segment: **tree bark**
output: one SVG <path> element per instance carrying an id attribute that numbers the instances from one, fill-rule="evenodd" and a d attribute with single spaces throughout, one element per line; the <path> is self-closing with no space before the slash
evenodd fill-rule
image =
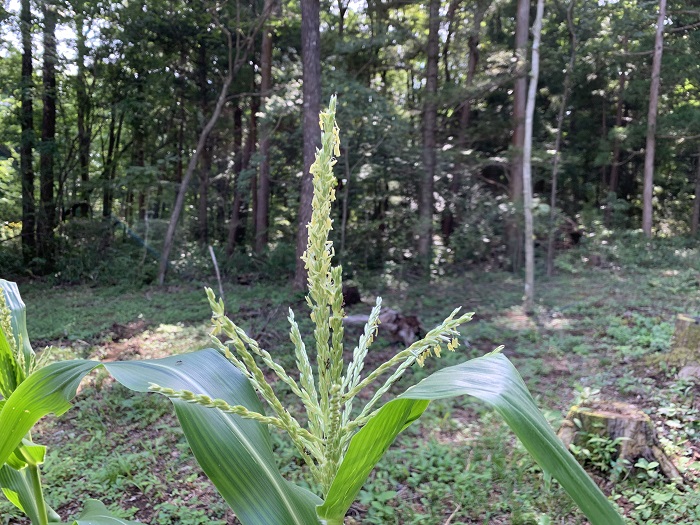
<path id="1" fill-rule="evenodd" d="M 559 163 L 561 155 L 561 148 L 564 118 L 571 86 L 571 79 L 575 65 L 577 40 L 573 23 L 573 12 L 575 4 L 575 0 L 570 0 L 567 12 L 567 24 L 569 33 L 570 47 L 570 56 L 568 66 L 566 70 L 561 104 L 557 118 L 557 131 L 556 135 L 551 180 L 549 231 L 547 251 L 546 273 L 548 277 L 552 276 L 554 268 L 554 260 L 556 229 L 556 215 L 557 193 Z"/>
<path id="2" fill-rule="evenodd" d="M 695 183 L 695 187 L 693 207 L 691 222 L 691 236 L 697 236 L 700 230 L 700 153 L 699 151 L 697 159 Z"/>
<path id="3" fill-rule="evenodd" d="M 301 0 L 302 23 L 301 30 L 301 41 L 303 72 L 303 167 L 298 218 L 298 229 L 296 251 L 296 270 L 293 284 L 296 289 L 304 289 L 307 273 L 301 257 L 306 249 L 308 238 L 307 225 L 311 218 L 313 190 L 312 178 L 310 168 L 314 160 L 316 148 L 320 145 L 320 129 L 318 123 L 320 109 L 321 87 L 320 18 L 320 5 L 319 0 Z"/>
<path id="4" fill-rule="evenodd" d="M 613 156 L 609 184 L 609 192 L 616 195 L 618 187 L 619 181 L 621 146 L 619 138 L 616 133 L 613 148 Z M 616 110 L 615 125 L 618 129 L 623 126 L 624 106 L 624 95 L 626 87 L 627 74 L 626 71 L 626 63 L 623 63 L 622 69 L 619 76 L 619 86 L 618 97 L 616 103 Z M 623 52 L 627 51 L 627 36 L 623 36 Z M 605 210 L 609 212 L 609 205 Z M 606 213 L 606 216 L 610 214 Z"/>
<path id="5" fill-rule="evenodd" d="M 233 200 L 226 247 L 226 256 L 231 258 L 240 234 L 240 211 L 242 199 L 241 198 L 241 185 L 240 180 L 242 168 L 243 147 L 242 144 L 242 116 L 243 112 L 239 104 L 234 107 L 233 116 L 233 137 L 234 161 L 234 165 L 233 169 L 234 173 L 233 196 Z"/>
<path id="6" fill-rule="evenodd" d="M 20 166 L 22 181 L 22 223 L 21 236 L 23 257 L 26 264 L 34 257 L 36 248 L 35 235 L 36 220 L 35 213 L 33 156 L 34 134 L 33 107 L 33 74 L 31 34 L 32 30 L 32 21 L 30 0 L 22 0 L 20 20 L 20 26 L 23 52 L 22 57 L 21 82 L 21 127 Z"/>
<path id="7" fill-rule="evenodd" d="M 491 0 L 479 0 L 476 5 L 473 21 L 468 40 L 468 66 L 465 86 L 468 90 L 472 86 L 479 59 L 480 28 L 485 13 L 491 3 Z M 449 198 L 452 202 L 446 207 L 444 217 L 442 221 L 442 231 L 445 244 L 449 244 L 450 236 L 463 219 L 460 215 L 458 205 L 462 183 L 462 173 L 465 167 L 459 166 L 454 172 L 450 184 Z M 457 145 L 463 152 L 468 147 L 467 130 L 470 126 L 472 99 L 468 93 L 463 103 L 460 112 L 459 127 L 457 137 Z"/>
<path id="8" fill-rule="evenodd" d="M 525 136 L 525 118 L 527 90 L 527 79 L 526 74 L 529 16 L 530 0 L 517 0 L 517 10 L 515 40 L 516 71 L 517 77 L 514 88 L 513 103 L 513 135 L 512 139 L 513 155 L 511 163 L 509 186 L 509 195 L 516 212 L 511 218 L 507 227 L 507 234 L 512 270 L 517 272 L 522 266 L 522 240 L 523 236 L 517 213 L 522 206 L 523 184 L 523 151 Z"/>
<path id="9" fill-rule="evenodd" d="M 103 217 L 108 217 L 111 215 L 114 197 L 114 189 L 113 185 L 116 172 L 117 156 L 119 149 L 121 136 L 121 132 L 125 115 L 123 112 L 119 116 L 117 125 L 117 113 L 116 102 L 112 103 L 112 116 L 110 122 L 109 139 L 107 157 L 105 160 L 105 166 L 103 172 Z M 116 135 L 115 132 L 115 124 L 116 126 Z"/>
<path id="10" fill-rule="evenodd" d="M 90 200 L 89 177 L 91 136 L 90 124 L 91 101 L 87 91 L 87 86 L 85 70 L 85 59 L 87 51 L 84 22 L 85 18 L 84 11 L 84 4 L 81 0 L 76 6 L 77 14 L 76 18 L 77 58 L 76 92 L 77 104 L 78 150 L 79 166 L 81 186 L 81 199 L 86 202 Z"/>
<path id="11" fill-rule="evenodd" d="M 440 18 L 439 19 L 440 0 L 430 0 L 428 22 L 429 26 L 427 50 L 426 77 L 426 83 L 423 106 L 423 138 L 422 153 L 424 170 L 420 183 L 418 238 L 418 255 L 424 265 L 429 268 L 432 243 L 433 219 L 433 189 L 437 166 L 436 153 L 436 141 L 437 99 L 439 40 Z"/>
<path id="12" fill-rule="evenodd" d="M 208 193 L 212 151 L 211 137 L 208 137 L 200 157 L 197 226 L 197 239 L 201 246 L 206 246 L 208 243 Z M 198 79 L 199 87 L 200 107 L 202 115 L 208 115 L 210 112 L 209 101 L 209 86 L 207 80 L 207 53 L 206 40 L 201 38 L 198 51 Z"/>
<path id="13" fill-rule="evenodd" d="M 56 6 L 47 1 L 43 6 L 44 25 L 43 42 L 44 46 L 43 67 L 43 99 L 42 138 L 40 158 L 40 200 L 39 219 L 37 223 L 37 240 L 39 255 L 45 262 L 45 269 L 50 271 L 53 261 L 53 232 L 55 220 L 54 176 L 55 154 L 56 100 L 56 77 L 55 72 L 56 58 L 56 42 L 55 31 L 57 20 Z"/>
<path id="14" fill-rule="evenodd" d="M 534 309 L 534 248 L 533 205 L 532 170 L 531 166 L 533 131 L 533 124 L 539 69 L 539 52 L 544 4 L 544 0 L 538 0 L 535 20 L 533 28 L 533 38 L 530 79 L 526 109 L 525 135 L 523 153 L 523 193 L 525 228 L 525 267 L 526 271 L 525 284 L 525 294 L 524 309 L 526 313 L 532 313 Z"/>
<path id="15" fill-rule="evenodd" d="M 663 39 L 664 21 L 666 17 L 666 0 L 659 0 L 659 12 L 657 22 L 654 52 L 652 66 L 652 73 L 648 112 L 648 119 L 645 154 L 644 173 L 643 208 L 642 229 L 648 238 L 652 237 L 652 211 L 655 147 L 656 123 L 657 119 L 661 64 L 663 49 Z"/>
<path id="16" fill-rule="evenodd" d="M 256 200 L 257 202 L 255 218 L 255 233 L 254 250 L 256 254 L 261 254 L 266 248 L 268 243 L 270 188 L 270 143 L 272 128 L 266 104 L 272 85 L 272 69 L 273 31 L 269 19 L 262 33 L 261 64 L 261 81 L 260 90 L 261 96 L 260 105 L 265 113 L 266 117 L 261 127 L 260 148 L 261 160 L 258 179 Z M 266 10 L 273 11 L 273 0 L 265 0 Z"/>

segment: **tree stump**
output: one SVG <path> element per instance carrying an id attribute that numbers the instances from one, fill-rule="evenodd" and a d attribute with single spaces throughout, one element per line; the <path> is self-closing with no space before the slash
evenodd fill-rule
<path id="1" fill-rule="evenodd" d="M 568 449 L 572 444 L 579 446 L 585 445 L 587 436 L 595 435 L 613 440 L 621 438 L 619 449 L 618 458 L 625 459 L 633 466 L 639 458 L 658 462 L 660 470 L 666 477 L 682 482 L 682 476 L 673 463 L 666 455 L 661 448 L 652 422 L 649 416 L 633 405 L 620 402 L 590 402 L 590 406 L 573 406 L 563 423 L 558 435 Z M 580 421 L 580 426 L 576 424 L 575 420 Z"/>
<path id="2" fill-rule="evenodd" d="M 689 366 L 700 366 L 700 317 L 693 317 L 688 315 L 680 314 L 676 317 L 675 329 L 670 351 L 647 356 L 647 364 L 657 365 L 663 362 L 670 366 L 681 368 Z"/>

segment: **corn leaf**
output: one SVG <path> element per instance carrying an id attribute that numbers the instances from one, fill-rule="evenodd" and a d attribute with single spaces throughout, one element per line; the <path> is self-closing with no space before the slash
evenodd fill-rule
<path id="1" fill-rule="evenodd" d="M 276 466 L 268 429 L 256 422 L 177 400 L 173 400 L 177 414 L 189 443 L 199 463 L 244 525 L 307 525 L 318 522 L 314 508 L 323 502 L 310 492 L 285 481 Z M 233 405 L 242 405 L 253 411 L 262 412 L 262 406 L 246 377 L 216 351 L 211 349 L 158 360 L 106 363 L 105 367 L 120 382 L 133 390 L 145 392 L 151 383 L 179 390 L 184 389 L 222 399 Z M 93 361 L 65 361 L 51 364 L 31 374 L 5 402 L 0 413 L 0 466 L 6 462 L 35 423 L 48 413 L 63 414 L 68 408 L 82 377 L 101 364 Z"/>
<path id="2" fill-rule="evenodd" d="M 143 525 L 138 522 L 128 521 L 117 517 L 110 513 L 104 504 L 100 501 L 91 499 L 87 501 L 83 510 L 79 516 L 75 520 L 60 525 Z"/>
<path id="3" fill-rule="evenodd" d="M 174 399 L 175 409 L 186 437 L 200 466 L 234 511 L 244 525 L 308 525 L 318 523 L 315 508 L 322 501 L 310 492 L 286 481 L 281 475 L 275 463 L 270 437 L 267 428 L 254 421 Z M 210 349 L 157 360 L 106 363 L 105 367 L 120 383 L 133 390 L 147 392 L 151 383 L 177 390 L 186 390 L 224 400 L 231 405 L 242 405 L 253 411 L 263 413 L 263 407 L 246 377 L 215 350 Z"/>
<path id="4" fill-rule="evenodd" d="M 462 395 L 471 395 L 491 405 L 503 418 L 538 464 L 558 481 L 589 519 L 592 525 L 621 525 L 625 523 L 612 505 L 560 441 L 540 412 L 516 369 L 504 355 L 489 355 L 438 371 L 387 404 L 353 437 L 347 453 L 323 505 L 318 508 L 319 517 L 331 523 L 340 523 L 373 468 L 400 431 L 418 417 L 432 400 Z"/>
<path id="5" fill-rule="evenodd" d="M 10 310 L 12 329 L 17 347 L 22 350 L 25 360 L 25 374 L 30 372 L 29 366 L 34 355 L 34 351 L 31 347 L 27 330 L 26 317 L 26 307 L 22 300 L 16 283 L 0 279 L 0 288 L 4 294 L 6 303 Z"/>

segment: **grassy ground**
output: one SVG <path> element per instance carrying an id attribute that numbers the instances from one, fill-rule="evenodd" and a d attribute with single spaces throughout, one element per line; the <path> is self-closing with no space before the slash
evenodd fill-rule
<path id="1" fill-rule="evenodd" d="M 435 325 L 458 304 L 478 313 L 464 331 L 467 347 L 414 372 L 403 387 L 442 366 L 485 353 L 502 343 L 555 428 L 575 400 L 595 396 L 632 402 L 643 408 L 655 423 L 665 449 L 684 473 L 688 484 L 681 488 L 665 480 L 651 464 L 629 470 L 616 463 L 611 443 L 590 442 L 580 453 L 590 472 L 634 524 L 700 524 L 698 477 L 700 473 L 700 386 L 676 379 L 677 364 L 667 360 L 675 313 L 700 314 L 700 255 L 675 248 L 654 252 L 637 247 L 636 256 L 604 251 L 601 267 L 586 267 L 583 252 L 572 252 L 561 260 L 558 276 L 538 281 L 538 309 L 535 318 L 527 318 L 520 309 L 522 281 L 506 273 L 477 273 L 446 277 L 431 283 L 376 278 L 361 286 L 366 304 L 379 293 L 387 306 L 418 316 L 426 328 Z M 434 403 L 419 425 L 408 428 L 380 464 L 349 513 L 348 523 L 389 524 L 565 524 L 586 523 L 557 484 L 546 479 L 495 414 L 470 399 Z M 98 497 L 126 516 L 153 524 L 237 523 L 234 517 L 192 460 L 168 401 L 153 395 L 135 395 L 114 384 L 106 375 L 96 374 L 84 383 L 73 409 L 60 418 L 46 418 L 33 437 L 51 450 L 44 472 L 49 500 L 62 516 L 73 515 L 85 497 Z M 109 359 L 151 358 L 206 347 L 208 309 L 201 286 L 185 285 L 163 290 L 75 287 L 53 289 L 36 283 L 20 287 L 28 307 L 30 334 L 36 346 L 51 344 L 56 358 L 75 356 Z M 282 361 L 292 365 L 285 318 L 290 304 L 300 320 L 304 311 L 303 296 L 279 284 L 227 285 L 227 312 Z M 277 434 L 274 439 L 281 468 L 290 479 L 303 478 L 290 444 Z M 0 503 L 0 523 L 24 524 L 7 503 Z M 388 340 L 378 340 L 372 352 L 388 355 L 397 350 Z M 349 313 L 368 313 L 369 304 L 352 306 Z M 302 331 L 311 332 L 309 320 L 302 323 Z"/>

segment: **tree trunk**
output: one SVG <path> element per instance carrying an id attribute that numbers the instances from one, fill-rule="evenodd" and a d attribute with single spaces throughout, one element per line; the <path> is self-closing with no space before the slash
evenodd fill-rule
<path id="1" fill-rule="evenodd" d="M 227 258 L 231 256 L 240 237 L 240 211 L 242 199 L 241 198 L 241 182 L 240 180 L 242 168 L 243 149 L 242 144 L 242 116 L 243 112 L 239 104 L 234 107 L 233 116 L 233 130 L 234 170 L 233 200 L 227 238 L 226 251 Z"/>
<path id="2" fill-rule="evenodd" d="M 694 196 L 693 209 L 691 221 L 691 236 L 697 236 L 699 232 L 700 226 L 700 151 L 698 154 L 697 161 L 695 183 L 695 189 Z"/>
<path id="3" fill-rule="evenodd" d="M 616 196 L 619 183 L 620 160 L 621 150 L 621 145 L 617 131 L 613 147 L 613 155 L 608 192 Z M 615 125 L 618 129 L 623 126 L 624 106 L 624 95 L 626 87 L 627 74 L 626 71 L 626 63 L 623 64 L 619 77 L 619 84 L 618 97 L 616 103 L 616 110 Z M 623 36 L 623 53 L 627 53 L 627 36 Z M 606 217 L 609 223 L 610 215 L 610 206 L 606 206 Z"/>
<path id="4" fill-rule="evenodd" d="M 447 22 L 447 30 L 442 55 L 445 79 L 445 84 L 449 84 L 451 81 L 449 66 L 449 51 L 453 35 L 456 29 L 457 23 L 455 16 L 461 0 L 450 0 L 446 16 Z"/>
<path id="5" fill-rule="evenodd" d="M 418 238 L 418 254 L 421 261 L 426 267 L 430 266 L 432 239 L 433 205 L 433 189 L 436 172 L 436 143 L 437 97 L 440 14 L 440 0 L 430 0 L 428 25 L 429 23 L 426 71 L 426 83 L 423 106 L 423 138 L 422 153 L 424 170 L 420 183 Z"/>
<path id="6" fill-rule="evenodd" d="M 652 66 L 652 73 L 648 112 L 648 119 L 645 154 L 644 173 L 643 208 L 642 230 L 649 239 L 652 235 L 652 211 L 654 167 L 656 124 L 657 119 L 661 64 L 663 49 L 663 37 L 664 23 L 666 16 L 666 0 L 659 0 L 659 12 L 657 22 L 654 52 Z"/>
<path id="7" fill-rule="evenodd" d="M 513 99 L 513 136 L 512 141 L 513 155 L 511 163 L 509 186 L 509 195 L 516 212 L 510 219 L 507 228 L 507 234 L 512 270 L 517 271 L 522 267 L 522 241 L 523 235 L 518 217 L 518 212 L 522 206 L 523 184 L 523 151 L 525 136 L 525 118 L 527 90 L 527 81 L 526 72 L 530 0 L 518 0 L 515 37 L 516 77 Z"/>
<path id="8" fill-rule="evenodd" d="M 463 219 L 460 215 L 458 205 L 462 183 L 463 166 L 459 166 L 454 171 L 449 188 L 449 198 L 452 202 L 446 207 L 444 217 L 442 221 L 442 231 L 445 244 L 449 244 L 450 237 L 458 225 L 462 223 Z M 469 50 L 467 72 L 465 86 L 468 90 L 472 85 L 479 59 L 479 47 L 481 22 L 492 0 L 478 0 L 468 41 Z M 461 107 L 458 133 L 457 138 L 457 146 L 463 151 L 468 148 L 467 131 L 470 125 L 472 101 L 471 95 L 467 95 Z"/>
<path id="9" fill-rule="evenodd" d="M 21 35 L 23 48 L 21 78 L 21 129 L 20 166 L 22 181 L 22 223 L 21 236 L 23 257 L 26 264 L 34 257 L 36 248 L 35 235 L 35 213 L 34 186 L 33 152 L 34 138 L 33 109 L 33 81 L 32 46 L 31 37 L 32 21 L 30 0 L 22 0 L 20 22 Z"/>
<path id="10" fill-rule="evenodd" d="M 209 199 L 209 183 L 212 161 L 213 145 L 211 135 L 206 143 L 205 147 L 200 158 L 199 202 L 198 203 L 198 240 L 201 246 L 205 247 L 208 243 L 209 223 L 208 225 Z"/>
<path id="11" fill-rule="evenodd" d="M 307 225 L 311 218 L 313 190 L 312 178 L 310 168 L 314 160 L 316 148 L 320 145 L 320 129 L 318 123 L 320 109 L 321 87 L 320 22 L 320 5 L 319 0 L 301 0 L 302 23 L 301 34 L 303 73 L 303 171 L 302 175 L 298 221 L 298 229 L 296 251 L 296 270 L 293 284 L 296 289 L 304 289 L 307 273 L 301 257 L 306 249 L 308 238 Z"/>
<path id="12" fill-rule="evenodd" d="M 535 20 L 533 28 L 533 40 L 530 79 L 526 109 L 525 135 L 523 153 L 523 189 L 525 232 L 525 266 L 526 270 L 525 285 L 525 294 L 524 308 L 526 313 L 532 313 L 534 309 L 534 248 L 533 205 L 532 171 L 531 166 L 533 131 L 533 122 L 536 98 L 539 69 L 539 51 L 544 5 L 544 0 L 538 0 Z"/>
<path id="13" fill-rule="evenodd" d="M 43 98 L 42 141 L 40 159 L 40 202 L 39 219 L 37 223 L 37 240 L 39 255 L 45 262 L 45 269 L 50 270 L 53 263 L 53 232 L 55 221 L 54 175 L 55 153 L 56 105 L 56 78 L 55 74 L 56 56 L 56 44 L 55 31 L 57 20 L 57 13 L 56 6 L 47 1 L 43 6 L 44 24 L 44 32 L 43 83 L 44 93 Z"/>
<path id="14" fill-rule="evenodd" d="M 272 87 L 272 69 L 273 31 L 272 24 L 268 21 L 262 35 L 260 102 L 266 117 L 261 127 L 260 146 L 261 161 L 260 165 L 256 197 L 257 204 L 255 218 L 255 233 L 254 250 L 256 254 L 261 254 L 267 246 L 268 242 L 270 190 L 270 140 L 273 127 L 268 112 L 266 102 Z M 273 0 L 265 0 L 266 8 L 271 11 L 273 7 Z"/>
<path id="15" fill-rule="evenodd" d="M 212 151 L 211 137 L 208 137 L 201 155 L 199 170 L 198 212 L 197 217 L 197 239 L 201 246 L 206 246 L 208 243 L 208 193 Z M 198 52 L 198 76 L 200 104 L 202 115 L 206 115 L 210 113 L 209 100 L 209 88 L 207 80 L 207 54 L 206 39 L 200 41 Z"/>
<path id="16" fill-rule="evenodd" d="M 554 268 L 554 263 L 555 241 L 557 228 L 556 221 L 557 188 L 559 163 L 561 155 L 561 145 L 562 141 L 564 117 L 571 86 L 571 78 L 575 64 L 577 41 L 573 23 L 573 12 L 575 4 L 575 0 L 570 0 L 567 12 L 567 24 L 569 33 L 570 45 L 570 56 L 568 66 L 566 70 L 561 105 L 559 109 L 557 120 L 557 129 L 552 167 L 550 205 L 549 230 L 547 252 L 546 273 L 548 277 L 552 276 Z"/>
<path id="17" fill-rule="evenodd" d="M 77 52 L 77 67 L 76 86 L 78 141 L 78 152 L 81 186 L 80 199 L 86 202 L 90 201 L 89 179 L 90 153 L 91 137 L 90 122 L 91 102 L 87 90 L 85 70 L 85 58 L 87 54 L 87 50 L 84 23 L 84 2 L 78 2 L 76 9 L 78 13 L 75 20 L 76 24 Z"/>
<path id="18" fill-rule="evenodd" d="M 116 172 L 117 154 L 119 150 L 121 134 L 125 114 L 121 113 L 118 120 L 118 124 L 116 124 L 117 118 L 117 112 L 116 103 L 112 103 L 112 115 L 110 125 L 107 157 L 105 160 L 105 166 L 103 172 L 103 217 L 108 217 L 111 215 L 114 197 L 114 181 Z M 115 132 L 115 124 L 116 126 L 116 135 Z"/>

